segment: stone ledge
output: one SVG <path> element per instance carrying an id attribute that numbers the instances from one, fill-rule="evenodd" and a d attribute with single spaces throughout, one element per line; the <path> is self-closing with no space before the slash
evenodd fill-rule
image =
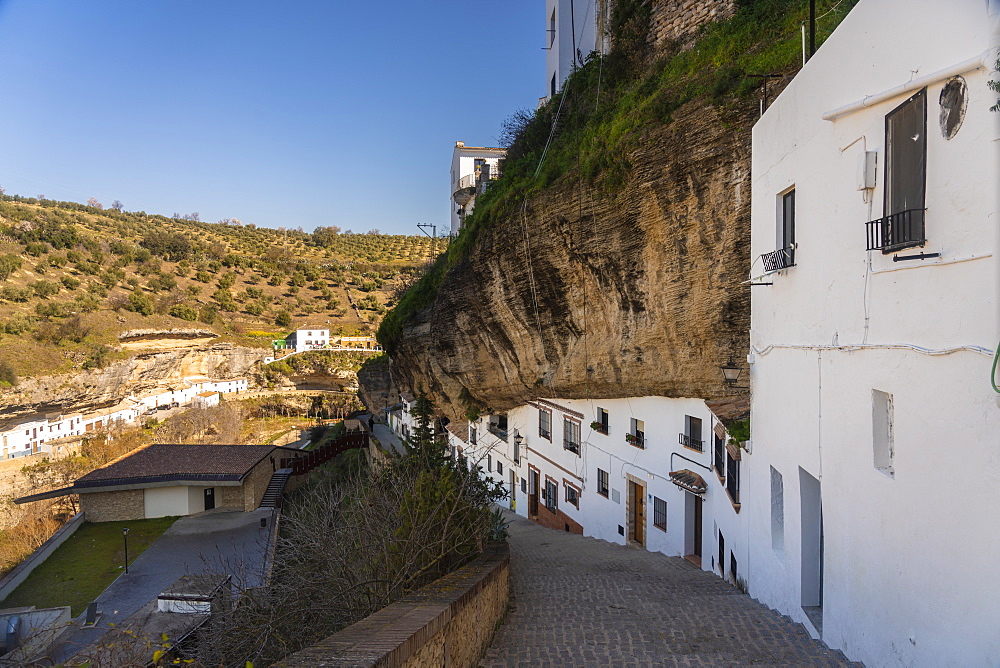
<path id="1" fill-rule="evenodd" d="M 481 644 L 474 653 L 477 657 L 486 649 L 496 624 L 503 616 L 509 594 L 509 546 L 505 543 L 488 546 L 479 558 L 345 629 L 274 664 L 279 667 L 294 668 L 309 666 L 348 667 L 387 667 L 427 663 L 416 655 L 432 643 L 441 644 L 446 654 L 450 646 L 461 646 L 466 652 L 470 641 Z M 477 638 L 450 637 L 451 624 L 465 611 L 473 611 L 476 605 L 490 607 L 494 609 L 476 615 Z M 448 661 L 448 665 L 473 665 L 458 661 Z M 503 602 L 493 600 L 498 593 Z"/>

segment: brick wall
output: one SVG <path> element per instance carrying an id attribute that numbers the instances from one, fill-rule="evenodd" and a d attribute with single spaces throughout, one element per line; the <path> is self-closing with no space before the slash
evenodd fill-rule
<path id="1" fill-rule="evenodd" d="M 735 12 L 735 0 L 653 0 L 650 35 L 657 48 L 668 41 L 677 41 L 683 44 L 690 43 L 700 27 L 707 22 L 727 18 Z"/>
<path id="2" fill-rule="evenodd" d="M 85 493 L 80 495 L 80 507 L 89 522 L 104 522 L 143 519 L 145 510 L 144 505 L 144 493 L 142 489 L 122 491 Z"/>
<path id="3" fill-rule="evenodd" d="M 559 508 L 554 511 L 549 510 L 544 504 L 540 502 L 538 515 L 528 518 L 539 524 L 548 528 L 583 535 L 583 526 L 571 518 Z"/>
<path id="4" fill-rule="evenodd" d="M 332 636 L 275 664 L 287 668 L 323 665 L 333 667 L 400 666 L 438 668 L 442 666 L 461 668 L 475 666 L 489 645 L 498 622 L 504 617 L 509 599 L 509 547 L 504 544 L 488 547 L 483 556 L 467 565 Z"/>

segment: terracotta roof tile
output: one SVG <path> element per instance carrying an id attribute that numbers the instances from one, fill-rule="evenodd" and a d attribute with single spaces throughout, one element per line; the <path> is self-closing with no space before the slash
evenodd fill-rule
<path id="1" fill-rule="evenodd" d="M 276 448 L 270 445 L 196 445 L 154 444 L 139 449 L 85 475 L 76 482 L 75 487 L 86 487 L 133 483 L 154 479 L 240 479 Z"/>

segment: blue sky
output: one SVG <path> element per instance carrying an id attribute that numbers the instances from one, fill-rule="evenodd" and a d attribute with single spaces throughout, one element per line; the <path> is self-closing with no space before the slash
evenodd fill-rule
<path id="1" fill-rule="evenodd" d="M 493 145 L 502 120 L 518 107 L 532 108 L 544 91 L 544 4 L 541 0 L 401 2 L 170 0 L 0 0 L 0 184 L 10 193 L 83 202 L 92 196 L 107 205 L 118 198 L 127 209 L 166 214 L 199 212 L 203 221 L 234 217 L 263 226 L 313 227 L 330 224 L 359 231 L 416 234 L 416 223 L 449 224 L 449 169 L 453 141 Z"/>

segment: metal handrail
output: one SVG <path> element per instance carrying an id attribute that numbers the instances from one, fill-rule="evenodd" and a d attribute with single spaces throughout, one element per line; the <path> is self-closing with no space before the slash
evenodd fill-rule
<path id="1" fill-rule="evenodd" d="M 767 253 L 760 255 L 766 273 L 775 272 L 794 266 L 794 247 L 789 246 Z"/>

